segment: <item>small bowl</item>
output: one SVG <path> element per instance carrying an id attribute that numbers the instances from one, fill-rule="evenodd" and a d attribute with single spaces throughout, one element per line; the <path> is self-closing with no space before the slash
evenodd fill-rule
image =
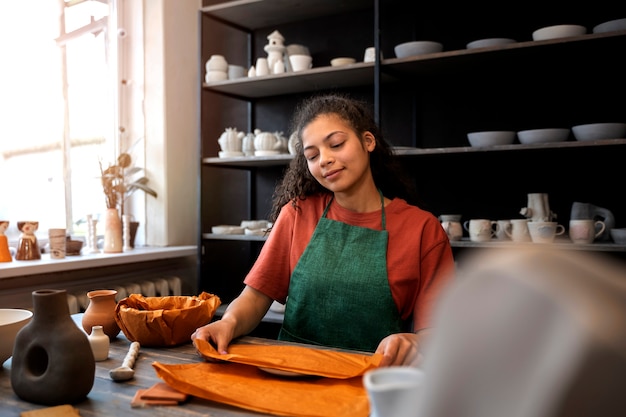
<path id="1" fill-rule="evenodd" d="M 518 131 L 517 134 L 520 143 L 525 144 L 550 143 L 566 141 L 569 135 L 570 130 L 562 128 L 548 128 L 546 129 L 537 129 Z"/>
<path id="2" fill-rule="evenodd" d="M 212 227 L 212 233 L 217 234 L 244 234 L 244 227 L 243 227 L 236 225 L 218 225 Z"/>
<path id="3" fill-rule="evenodd" d="M 466 49 L 471 49 L 501 46 L 517 42 L 515 40 L 508 38 L 487 38 L 485 39 L 481 39 L 470 42 L 466 45 Z"/>
<path id="4" fill-rule="evenodd" d="M 353 64 L 354 63 L 356 62 L 356 59 L 349 57 L 339 57 L 332 59 L 330 62 L 331 66 L 335 67 Z"/>
<path id="5" fill-rule="evenodd" d="M 576 140 L 581 141 L 588 141 L 608 139 L 626 138 L 626 123 L 595 123 L 591 124 L 586 124 L 574 126 L 571 129 Z"/>
<path id="6" fill-rule="evenodd" d="M 0 311 L 0 366 L 12 355 L 14 343 L 18 332 L 27 324 L 30 322 L 33 314 L 31 310 L 12 308 L 2 308 Z"/>
<path id="7" fill-rule="evenodd" d="M 609 32 L 626 30 L 626 17 L 621 19 L 617 19 L 609 21 L 599 24 L 592 29 L 592 33 L 604 33 Z"/>
<path id="8" fill-rule="evenodd" d="M 443 46 L 441 43 L 432 41 L 412 41 L 399 44 L 394 47 L 394 51 L 397 58 L 404 58 L 412 56 L 434 53 L 440 52 L 443 50 Z"/>
<path id="9" fill-rule="evenodd" d="M 503 145 L 508 145 L 513 143 L 516 136 L 516 132 L 512 131 L 483 131 L 477 132 L 468 133 L 467 137 L 472 147 L 485 147 Z"/>
<path id="10" fill-rule="evenodd" d="M 81 255 L 80 254 L 80 253 L 84 243 L 82 240 L 73 240 L 68 237 L 66 241 L 66 255 L 71 256 Z"/>
<path id="11" fill-rule="evenodd" d="M 553 39 L 577 36 L 583 35 L 587 33 L 586 27 L 579 25 L 569 25 L 558 25 L 550 26 L 542 28 L 536 30 L 532 33 L 532 37 L 534 41 Z"/>
<path id="12" fill-rule="evenodd" d="M 626 228 L 612 228 L 611 230 L 610 228 L 610 233 L 611 237 L 616 244 L 625 245 L 626 245 Z"/>

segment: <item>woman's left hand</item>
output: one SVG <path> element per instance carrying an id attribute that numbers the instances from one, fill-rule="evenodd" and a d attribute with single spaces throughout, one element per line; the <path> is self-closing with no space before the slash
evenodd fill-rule
<path id="1" fill-rule="evenodd" d="M 422 354 L 420 353 L 421 335 L 413 333 L 399 333 L 386 336 L 377 347 L 376 352 L 384 356 L 379 366 L 416 366 L 420 364 L 423 358 Z"/>

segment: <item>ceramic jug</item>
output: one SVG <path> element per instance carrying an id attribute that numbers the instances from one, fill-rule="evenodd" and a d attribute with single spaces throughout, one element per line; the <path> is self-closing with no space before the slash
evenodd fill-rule
<path id="1" fill-rule="evenodd" d="M 612 212 L 605 208 L 596 206 L 590 203 L 574 202 L 571 209 L 570 220 L 600 220 L 604 222 L 605 226 L 604 231 L 595 239 L 598 241 L 605 241 L 610 240 L 610 230 L 615 227 L 615 218 Z"/>
<path id="2" fill-rule="evenodd" d="M 115 208 L 107 208 L 105 214 L 104 222 L 105 226 L 103 251 L 106 253 L 121 253 L 123 250 L 123 225 L 118 210 Z"/>
<path id="3" fill-rule="evenodd" d="M 556 219 L 556 214 L 550 211 L 548 194 L 544 193 L 529 193 L 527 207 L 521 208 L 520 214 L 536 222 L 550 222 Z"/>
<path id="4" fill-rule="evenodd" d="M 462 216 L 454 214 L 456 215 L 440 215 L 439 218 L 440 222 L 450 241 L 456 241 L 461 240 L 463 233 L 463 227 L 460 221 Z"/>
<path id="5" fill-rule="evenodd" d="M 18 397 L 25 401 L 47 405 L 74 404 L 84 400 L 93 387 L 95 376 L 95 359 L 86 334 L 77 327 L 70 315 L 66 290 L 43 289 L 32 292 L 33 314 L 31 321 L 18 332 L 14 345 L 11 369 L 11 386 Z"/>
<path id="6" fill-rule="evenodd" d="M 116 298 L 117 290 L 101 289 L 87 292 L 89 303 L 82 317 L 82 326 L 86 333 L 90 334 L 93 327 L 99 325 L 103 327 L 103 331 L 111 340 L 116 338 L 120 331 L 120 329 L 115 319 L 115 310 L 117 306 Z"/>

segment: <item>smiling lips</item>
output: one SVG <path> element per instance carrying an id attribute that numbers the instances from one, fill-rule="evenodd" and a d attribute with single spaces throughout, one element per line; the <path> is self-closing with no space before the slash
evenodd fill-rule
<path id="1" fill-rule="evenodd" d="M 326 179 L 333 179 L 336 175 L 338 173 L 342 170 L 340 169 L 336 169 L 338 170 L 333 170 L 328 172 L 324 174 L 323 173 L 323 178 Z"/>

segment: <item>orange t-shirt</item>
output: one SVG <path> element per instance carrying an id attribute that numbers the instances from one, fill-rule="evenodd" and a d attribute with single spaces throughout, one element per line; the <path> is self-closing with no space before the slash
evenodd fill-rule
<path id="1" fill-rule="evenodd" d="M 440 223 L 434 215 L 417 207 L 407 204 L 404 199 L 395 198 L 385 207 L 386 229 L 389 233 L 387 256 L 388 279 L 393 298 L 403 319 L 413 318 L 413 331 L 429 327 L 433 308 L 441 292 L 453 277 L 454 261 L 448 238 Z M 291 275 L 330 199 L 330 195 L 314 195 L 298 201 L 298 211 L 288 202 L 282 209 L 256 261 L 244 281 L 245 284 L 262 292 L 272 298 L 284 303 L 286 299 Z M 327 218 L 353 225 L 382 231 L 382 210 L 367 213 L 356 213 L 341 207 L 334 199 L 327 214 Z M 333 271 L 328 271 L 331 280 Z"/>

